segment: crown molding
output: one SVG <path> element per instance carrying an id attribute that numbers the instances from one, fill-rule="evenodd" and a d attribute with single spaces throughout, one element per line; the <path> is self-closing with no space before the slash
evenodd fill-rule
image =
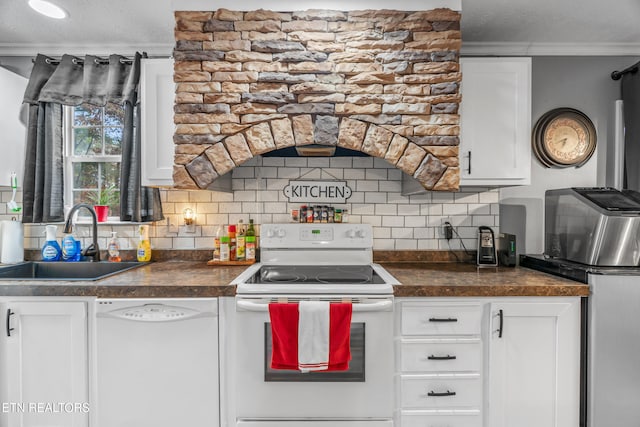
<path id="1" fill-rule="evenodd" d="M 494 42 L 466 42 L 463 40 L 461 51 L 461 56 L 640 56 L 640 43 L 542 43 Z"/>
<path id="2" fill-rule="evenodd" d="M 439 8 L 447 8 L 458 11 L 462 11 L 462 0 L 396 0 L 391 3 L 387 0 L 351 0 L 347 3 L 343 0 L 298 0 L 294 3 L 290 0 L 272 0 L 266 4 L 261 0 L 244 0 L 241 4 L 234 0 L 220 0 L 213 3 L 209 0 L 171 0 L 171 6 L 173 11 L 209 11 L 221 8 L 246 11 L 264 8 L 275 11 L 293 11 L 311 9 L 324 9 L 346 11 L 353 10 L 386 9 L 412 11 L 429 10 Z"/>
<path id="3" fill-rule="evenodd" d="M 163 56 L 167 57 L 172 55 L 174 44 L 147 44 L 133 45 L 123 44 L 111 45 L 107 44 L 95 45 L 69 44 L 14 44 L 0 43 L 0 56 L 35 56 L 39 53 L 52 56 L 60 56 L 64 54 L 69 54 L 81 56 L 88 54 L 103 56 L 107 56 L 115 53 L 125 55 L 130 55 L 136 52 L 145 52 L 150 56 Z"/>

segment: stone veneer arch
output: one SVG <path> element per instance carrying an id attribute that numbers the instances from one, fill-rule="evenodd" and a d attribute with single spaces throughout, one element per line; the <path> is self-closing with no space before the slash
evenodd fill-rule
<path id="1" fill-rule="evenodd" d="M 177 188 L 206 189 L 219 177 L 257 155 L 281 148 L 314 144 L 339 146 L 384 159 L 415 178 L 428 190 L 457 190 L 459 179 L 458 154 L 460 83 L 458 56 L 460 44 L 459 13 L 446 9 L 417 12 L 378 10 L 345 12 L 317 10 L 287 13 L 266 11 L 238 12 L 221 9 L 214 12 L 176 12 L 175 82 L 176 80 L 174 183 Z"/>

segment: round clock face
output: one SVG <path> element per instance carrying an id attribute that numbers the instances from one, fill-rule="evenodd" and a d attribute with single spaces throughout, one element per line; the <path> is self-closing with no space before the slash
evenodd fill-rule
<path id="1" fill-rule="evenodd" d="M 595 129 L 588 117 L 576 110 L 564 108 L 550 111 L 539 120 L 534 129 L 534 152 L 541 162 L 548 167 L 557 167 L 580 166 L 586 162 L 594 152 L 596 142 Z"/>

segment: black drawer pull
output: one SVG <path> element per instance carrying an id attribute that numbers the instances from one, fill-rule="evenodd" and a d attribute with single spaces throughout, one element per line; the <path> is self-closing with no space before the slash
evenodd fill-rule
<path id="1" fill-rule="evenodd" d="M 443 356 L 428 355 L 428 360 L 454 360 L 458 358 L 454 355 L 454 356 L 449 355 Z"/>
<path id="2" fill-rule="evenodd" d="M 428 392 L 427 396 L 428 395 L 430 397 L 440 397 L 455 396 L 456 394 L 456 392 L 452 392 L 448 390 L 446 392 L 442 392 L 440 393 L 432 391 Z"/>
<path id="3" fill-rule="evenodd" d="M 8 337 L 11 337 L 11 331 L 12 331 L 15 329 L 10 327 L 10 322 L 11 316 L 15 314 L 15 313 L 10 310 L 12 309 L 7 309 L 6 318 L 6 333 Z"/>
<path id="4" fill-rule="evenodd" d="M 429 322 L 456 322 L 459 320 L 456 318 L 429 318 Z"/>

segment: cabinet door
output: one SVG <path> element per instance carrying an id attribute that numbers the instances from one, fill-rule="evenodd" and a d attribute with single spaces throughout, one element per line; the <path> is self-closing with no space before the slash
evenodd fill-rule
<path id="1" fill-rule="evenodd" d="M 173 137 L 174 132 L 173 111 L 175 87 L 173 80 L 173 60 L 169 58 L 143 59 L 141 63 L 140 97 L 141 103 L 142 171 L 142 185 L 149 186 L 173 186 L 173 177 L 174 150 Z"/>
<path id="2" fill-rule="evenodd" d="M 0 186 L 11 186 L 10 178 L 11 172 L 16 172 L 18 179 L 18 184 L 22 186 L 24 160 L 24 151 L 26 135 L 27 106 L 22 104 L 24 94 L 28 80 L 0 66 L 0 92 L 2 96 L 0 100 L 0 129 L 2 129 L 2 137 L 0 141 L 0 147 L 2 151 L 0 158 Z"/>
<path id="3" fill-rule="evenodd" d="M 577 427 L 579 423 L 580 306 L 578 297 L 564 302 L 508 302 L 491 304 L 491 334 L 489 350 L 489 423 L 490 427 Z M 502 329 L 500 318 L 502 312 Z"/>
<path id="4" fill-rule="evenodd" d="M 462 81 L 461 86 L 462 100 L 460 110 L 461 129 L 460 148 L 461 185 L 528 185 L 530 181 L 531 84 L 531 58 L 461 58 Z"/>
<path id="5" fill-rule="evenodd" d="M 6 426 L 17 427 L 83 427 L 88 425 L 88 390 L 87 325 L 86 304 L 82 302 L 7 302 L 3 311 L 7 327 L 3 340 L 5 344 L 2 350 L 6 383 L 3 392 L 6 396 L 5 402 L 12 402 L 18 404 L 5 412 L 8 419 Z"/>

